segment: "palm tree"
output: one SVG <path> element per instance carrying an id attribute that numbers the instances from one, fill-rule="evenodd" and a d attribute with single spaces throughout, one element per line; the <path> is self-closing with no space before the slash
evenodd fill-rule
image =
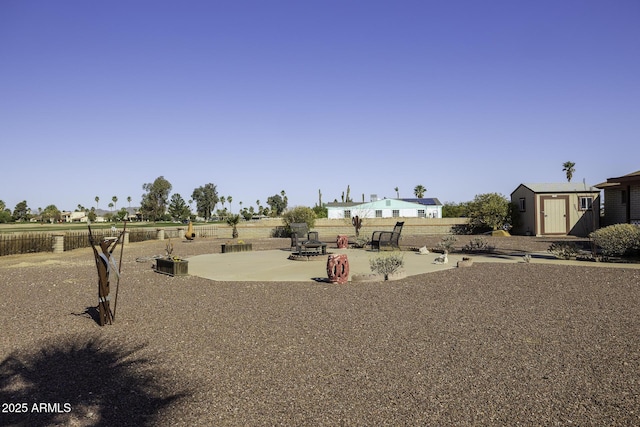
<path id="1" fill-rule="evenodd" d="M 98 210 L 99 202 L 99 197 L 97 196 L 95 197 L 96 205 L 96 210 Z"/>
<path id="2" fill-rule="evenodd" d="M 227 196 L 227 201 L 229 204 L 229 211 L 232 212 L 231 209 L 231 204 L 233 199 L 232 196 Z"/>
<path id="3" fill-rule="evenodd" d="M 236 214 L 237 215 L 232 215 L 228 216 L 226 220 L 227 224 L 233 227 L 232 232 L 232 238 L 237 238 L 238 236 L 237 226 L 240 220 L 240 215 Z"/>
<path id="4" fill-rule="evenodd" d="M 396 192 L 398 200 L 399 198 L 399 187 L 396 186 L 394 189 L 395 193 Z"/>
<path id="5" fill-rule="evenodd" d="M 570 161 L 566 161 L 568 162 L 563 163 L 563 170 L 566 174 L 567 180 L 569 182 L 571 182 L 571 180 L 575 171 L 575 163 Z"/>
<path id="6" fill-rule="evenodd" d="M 117 210 L 117 204 L 118 198 L 115 196 L 113 196 L 112 199 L 113 202 L 116 210 Z"/>
<path id="7" fill-rule="evenodd" d="M 414 189 L 414 193 L 417 198 L 423 198 L 424 194 L 427 190 L 426 189 L 423 185 L 417 185 Z"/>

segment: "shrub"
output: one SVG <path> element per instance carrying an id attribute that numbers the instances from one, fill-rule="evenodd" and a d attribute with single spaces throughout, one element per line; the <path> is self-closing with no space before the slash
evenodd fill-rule
<path id="1" fill-rule="evenodd" d="M 238 235 L 237 226 L 239 223 L 241 218 L 239 214 L 231 214 L 233 215 L 228 216 L 226 220 L 227 224 L 232 227 L 232 237 L 237 239 Z"/>
<path id="2" fill-rule="evenodd" d="M 290 233 L 290 224 L 295 223 L 306 223 L 309 230 L 313 228 L 315 224 L 316 214 L 311 208 L 302 206 L 298 206 L 284 213 L 282 216 L 286 228 Z"/>
<path id="3" fill-rule="evenodd" d="M 398 253 L 390 253 L 392 254 L 379 256 L 370 259 L 370 265 L 371 271 L 375 272 L 379 274 L 384 275 L 384 279 L 388 280 L 389 275 L 394 273 L 404 266 L 404 262 L 403 255 Z"/>
<path id="4" fill-rule="evenodd" d="M 353 245 L 354 248 L 364 248 L 371 243 L 368 238 L 358 237 L 357 237 L 354 242 Z"/>
<path id="5" fill-rule="evenodd" d="M 436 249 L 444 251 L 446 251 L 449 253 L 453 252 L 454 246 L 454 245 L 457 241 L 458 240 L 456 236 L 452 235 L 448 235 L 448 236 L 443 237 L 441 241 L 436 245 Z"/>
<path id="6" fill-rule="evenodd" d="M 574 243 L 568 242 L 553 242 L 548 249 L 548 252 L 552 253 L 557 258 L 565 260 L 575 257 L 578 253 L 578 247 Z"/>
<path id="7" fill-rule="evenodd" d="M 615 224 L 592 232 L 589 237 L 592 238 L 595 244 L 602 249 L 602 254 L 607 257 L 612 256 L 621 256 L 628 255 L 631 251 L 640 249 L 640 227 L 630 224 Z"/>
<path id="8" fill-rule="evenodd" d="M 496 230 L 507 224 L 511 220 L 510 215 L 510 203 L 504 195 L 496 193 L 489 193 L 485 194 L 476 195 L 473 201 L 468 203 L 467 208 L 467 214 L 469 218 L 469 224 L 474 232 L 479 232 L 492 230 Z"/>
<path id="9" fill-rule="evenodd" d="M 328 210 L 326 207 L 322 206 L 317 206 L 317 205 L 312 208 L 312 209 L 315 214 L 316 214 L 316 218 L 327 218 L 328 216 Z"/>
<path id="10" fill-rule="evenodd" d="M 489 244 L 484 238 L 480 237 L 476 237 L 467 244 L 462 249 L 463 252 L 471 253 L 486 252 L 493 252 L 495 248 Z"/>

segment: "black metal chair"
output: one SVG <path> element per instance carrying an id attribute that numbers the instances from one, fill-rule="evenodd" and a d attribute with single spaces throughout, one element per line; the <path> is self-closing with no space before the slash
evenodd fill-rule
<path id="1" fill-rule="evenodd" d="M 308 228 L 306 223 L 290 223 L 291 235 L 291 252 L 295 247 L 298 251 L 302 244 L 302 243 L 308 240 Z"/>
<path id="2" fill-rule="evenodd" d="M 379 252 L 382 248 L 389 249 L 399 249 L 399 242 L 404 222 L 397 222 L 394 227 L 393 231 L 375 231 L 373 232 L 370 244 L 372 250 L 377 249 Z"/>
<path id="3" fill-rule="evenodd" d="M 291 245 L 290 249 L 292 252 L 294 247 L 299 254 L 307 253 L 309 249 L 313 249 L 322 253 L 325 254 L 327 245 L 319 240 L 318 232 L 309 231 L 306 223 L 290 223 L 291 233 Z"/>

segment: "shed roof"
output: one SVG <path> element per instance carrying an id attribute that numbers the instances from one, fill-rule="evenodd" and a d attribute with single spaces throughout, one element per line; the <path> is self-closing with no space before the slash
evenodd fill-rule
<path id="1" fill-rule="evenodd" d="M 569 182 L 565 183 L 524 183 L 519 185 L 525 187 L 536 193 L 583 193 L 587 192 L 592 193 L 597 193 L 601 190 L 593 186 L 587 185 L 583 183 L 574 183 Z"/>

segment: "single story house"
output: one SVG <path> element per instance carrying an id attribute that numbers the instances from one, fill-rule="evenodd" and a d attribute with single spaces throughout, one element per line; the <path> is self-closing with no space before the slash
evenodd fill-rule
<path id="1" fill-rule="evenodd" d="M 435 198 L 402 198 L 401 200 L 412 203 L 417 203 L 426 206 L 426 217 L 431 218 L 442 218 L 442 210 L 443 206 L 439 199 Z"/>
<path id="2" fill-rule="evenodd" d="M 568 183 L 522 183 L 511 194 L 511 202 L 516 205 L 519 213 L 519 223 L 510 231 L 514 234 L 520 234 L 540 236 L 549 235 L 572 235 L 584 237 L 599 227 L 600 190 L 596 187 L 567 182 Z"/>
<path id="3" fill-rule="evenodd" d="M 401 199 L 381 199 L 365 203 L 349 202 L 335 202 L 326 204 L 329 219 L 338 219 L 351 218 L 357 216 L 361 218 L 421 217 L 424 218 L 442 218 L 442 206 L 437 199 L 409 199 L 413 201 L 408 201 Z M 414 202 L 416 200 L 424 200 L 424 203 Z"/>
<path id="4" fill-rule="evenodd" d="M 640 225 L 640 170 L 620 177 L 610 178 L 605 182 L 594 186 L 604 191 L 604 214 L 603 225 L 610 225 L 620 223 L 628 223 Z"/>

